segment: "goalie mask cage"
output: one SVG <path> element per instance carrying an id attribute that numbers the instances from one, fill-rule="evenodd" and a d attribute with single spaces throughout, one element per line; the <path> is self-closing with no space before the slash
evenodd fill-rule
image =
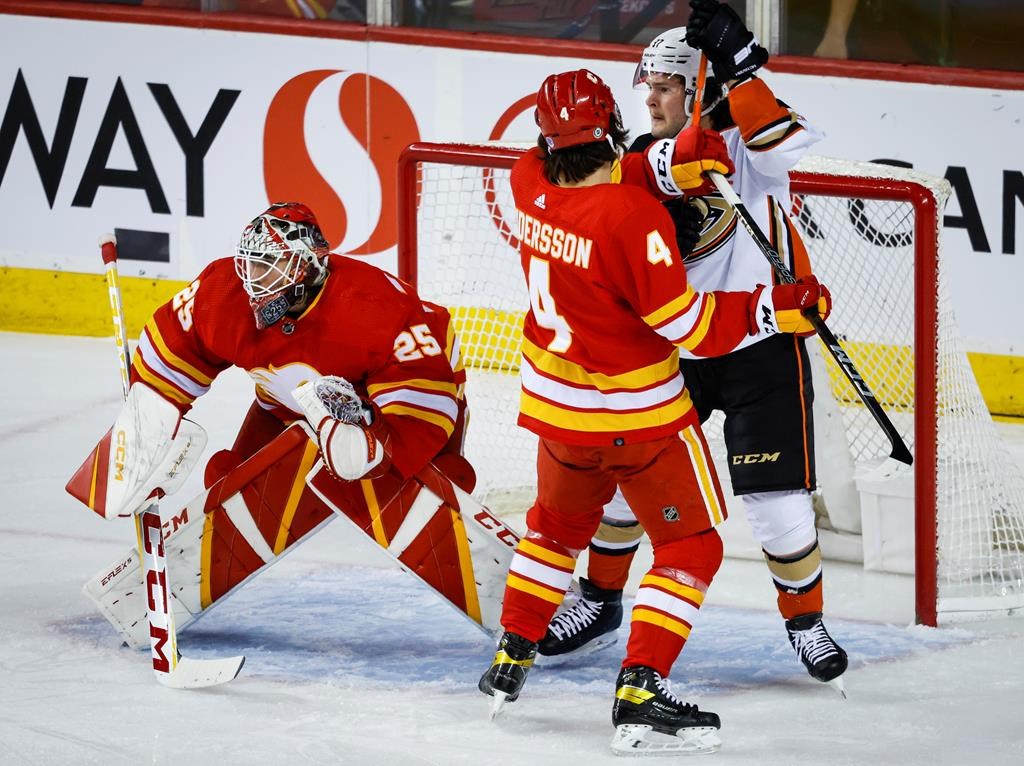
<path id="1" fill-rule="evenodd" d="M 914 454 L 915 601 L 918 621 L 927 625 L 968 615 L 1005 614 L 1024 606 L 1024 476 L 1002 446 L 967 359 L 944 281 L 939 247 L 941 215 L 950 188 L 944 180 L 886 165 L 814 157 L 805 159 L 792 174 L 793 216 L 803 233 L 815 271 L 834 295 L 834 309 L 828 322 Z M 478 475 L 477 498 L 497 512 L 525 511 L 534 500 L 536 437 L 517 426 L 520 327 L 529 299 L 518 255 L 508 170 L 526 148 L 507 144 L 418 144 L 408 147 L 399 162 L 399 270 L 402 277 L 416 285 L 422 297 L 450 307 L 468 374 L 467 395 L 471 414 L 465 450 Z M 855 465 L 889 454 L 888 441 L 828 353 L 829 386 L 815 381 L 819 399 L 829 390 L 841 414 L 846 445 Z M 714 418 L 706 428 L 713 450 L 725 451 Z M 819 475 L 834 468 L 819 464 Z"/>

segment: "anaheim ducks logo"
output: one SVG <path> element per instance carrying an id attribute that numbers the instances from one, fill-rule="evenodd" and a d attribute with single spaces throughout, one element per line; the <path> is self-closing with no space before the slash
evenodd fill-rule
<path id="1" fill-rule="evenodd" d="M 699 241 L 690 254 L 684 260 L 688 265 L 707 258 L 722 249 L 734 234 L 739 223 L 734 209 L 719 194 L 713 194 L 705 197 L 696 198 L 691 201 L 706 210 L 704 222 Z"/>

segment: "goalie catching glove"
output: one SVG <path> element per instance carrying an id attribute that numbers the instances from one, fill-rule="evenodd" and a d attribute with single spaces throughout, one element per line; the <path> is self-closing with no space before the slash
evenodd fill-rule
<path id="1" fill-rule="evenodd" d="M 689 196 L 702 196 L 713 192 L 715 187 L 705 174 L 710 170 L 727 176 L 735 170 L 723 137 L 718 132 L 691 126 L 681 131 L 674 139 L 664 139 L 653 142 L 645 152 L 648 161 L 649 171 L 657 188 L 664 196 L 677 197 L 685 194 Z"/>
<path id="2" fill-rule="evenodd" d="M 363 400 L 347 380 L 336 376 L 325 376 L 313 381 L 307 381 L 292 391 L 293 396 L 316 433 L 324 462 L 329 472 L 337 478 L 348 481 L 379 477 L 390 467 L 390 452 L 388 435 L 373 407 Z"/>
<path id="3" fill-rule="evenodd" d="M 814 275 L 808 275 L 791 284 L 778 285 L 771 288 L 759 284 L 752 294 L 750 305 L 750 335 L 784 333 L 790 333 L 805 337 L 816 333 L 811 317 L 818 316 L 824 321 L 831 311 L 832 303 L 830 292 Z"/>

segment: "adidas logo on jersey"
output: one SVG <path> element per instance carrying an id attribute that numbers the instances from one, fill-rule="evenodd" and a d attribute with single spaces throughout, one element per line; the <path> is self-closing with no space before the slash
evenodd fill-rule
<path id="1" fill-rule="evenodd" d="M 535 199 L 533 204 L 537 207 L 541 209 L 546 209 L 546 194 L 543 193 Z"/>

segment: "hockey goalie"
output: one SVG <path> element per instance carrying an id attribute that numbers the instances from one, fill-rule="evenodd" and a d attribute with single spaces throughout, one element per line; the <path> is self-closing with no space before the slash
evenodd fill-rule
<path id="1" fill-rule="evenodd" d="M 184 416 L 220 372 L 235 364 L 246 370 L 255 383 L 255 398 L 231 448 L 212 454 L 205 467 L 205 492 L 163 519 L 174 623 L 179 631 L 334 518 L 342 517 L 372 538 L 407 570 L 432 587 L 462 613 L 488 632 L 497 629 L 505 575 L 518 537 L 469 497 L 476 477 L 460 452 L 467 407 L 458 343 L 445 308 L 420 300 L 411 286 L 366 263 L 331 253 L 312 212 L 301 203 L 273 204 L 244 229 L 235 257 L 214 260 L 192 283 L 157 310 L 142 332 L 132 363 L 130 393 L 116 422 L 68 484 L 68 491 L 105 518 L 132 515 L 149 496 L 173 492 L 199 458 L 206 433 Z M 85 591 L 130 645 L 148 645 L 146 610 L 138 553 L 132 550 L 87 582 Z"/>

